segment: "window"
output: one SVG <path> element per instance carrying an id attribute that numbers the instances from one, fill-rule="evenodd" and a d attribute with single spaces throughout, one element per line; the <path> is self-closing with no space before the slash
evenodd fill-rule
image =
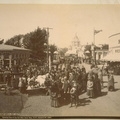
<path id="1" fill-rule="evenodd" d="M 4 59 L 9 59 L 9 54 L 7 53 L 4 54 Z"/>

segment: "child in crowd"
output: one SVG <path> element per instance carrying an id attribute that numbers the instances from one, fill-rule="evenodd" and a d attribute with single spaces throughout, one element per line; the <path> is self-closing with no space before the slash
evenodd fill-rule
<path id="1" fill-rule="evenodd" d="M 79 100 L 77 93 L 77 85 L 78 84 L 74 83 L 70 91 L 71 101 L 71 106 L 70 106 L 71 108 L 74 103 L 77 108 L 78 102 L 78 98 Z"/>
<path id="2" fill-rule="evenodd" d="M 87 82 L 87 95 L 91 98 L 95 97 L 94 96 L 93 84 L 94 84 L 92 79 L 90 77 Z"/>

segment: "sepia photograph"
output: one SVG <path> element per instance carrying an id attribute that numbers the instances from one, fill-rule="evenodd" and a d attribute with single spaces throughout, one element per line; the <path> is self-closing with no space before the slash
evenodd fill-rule
<path id="1" fill-rule="evenodd" d="M 119 0 L 114 0 L 114 4 L 92 4 L 80 4 L 69 2 L 65 3 L 63 2 L 59 3 L 55 2 L 38 4 L 37 3 L 31 4 L 12 4 L 6 4 L 0 3 L 0 118 L 45 118 L 87 118 L 91 117 L 96 118 L 111 118 L 120 118 L 120 9 Z"/>

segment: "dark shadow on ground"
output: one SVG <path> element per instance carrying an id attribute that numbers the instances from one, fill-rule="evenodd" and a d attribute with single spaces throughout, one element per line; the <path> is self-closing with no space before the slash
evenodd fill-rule
<path id="1" fill-rule="evenodd" d="M 107 92 L 101 92 L 101 95 L 97 97 L 102 97 L 107 95 L 109 93 Z"/>
<path id="2" fill-rule="evenodd" d="M 120 90 L 120 88 L 116 88 L 111 92 L 115 92 L 119 90 Z"/>
<path id="3" fill-rule="evenodd" d="M 90 104 L 91 102 L 92 101 L 88 98 L 82 98 L 84 99 L 79 99 L 78 106 L 77 107 L 81 106 L 85 106 Z"/>
<path id="4" fill-rule="evenodd" d="M 29 97 L 36 96 L 40 96 L 38 95 L 45 96 L 46 96 L 46 89 L 35 89 L 33 90 L 27 90 L 27 92 L 29 96 Z"/>
<path id="5" fill-rule="evenodd" d="M 80 99 L 79 98 L 77 107 L 82 106 L 89 105 L 91 102 L 92 101 L 88 98 L 82 98 L 84 99 Z M 60 107 L 65 106 L 71 104 L 70 99 L 67 99 L 66 101 L 62 99 L 60 103 Z M 72 107 L 75 107 L 75 104 L 73 104 Z"/>
<path id="6" fill-rule="evenodd" d="M 107 91 L 105 92 L 102 91 L 101 94 L 95 96 L 93 99 L 97 99 L 96 98 L 105 96 L 109 93 Z"/>
<path id="7" fill-rule="evenodd" d="M 107 91 L 105 92 L 102 91 L 101 93 L 97 95 L 97 94 L 91 99 L 97 99 L 98 97 L 102 97 L 107 95 L 109 93 Z"/>
<path id="8" fill-rule="evenodd" d="M 70 104 L 70 95 L 69 94 L 65 97 L 61 96 L 59 99 L 60 107 L 65 106 L 69 104 Z"/>

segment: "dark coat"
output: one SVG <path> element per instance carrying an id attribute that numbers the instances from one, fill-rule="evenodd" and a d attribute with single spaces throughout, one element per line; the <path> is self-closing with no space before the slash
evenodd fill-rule
<path id="1" fill-rule="evenodd" d="M 108 79 L 108 90 L 111 86 L 114 90 L 114 79 L 113 75 L 110 75 Z"/>

